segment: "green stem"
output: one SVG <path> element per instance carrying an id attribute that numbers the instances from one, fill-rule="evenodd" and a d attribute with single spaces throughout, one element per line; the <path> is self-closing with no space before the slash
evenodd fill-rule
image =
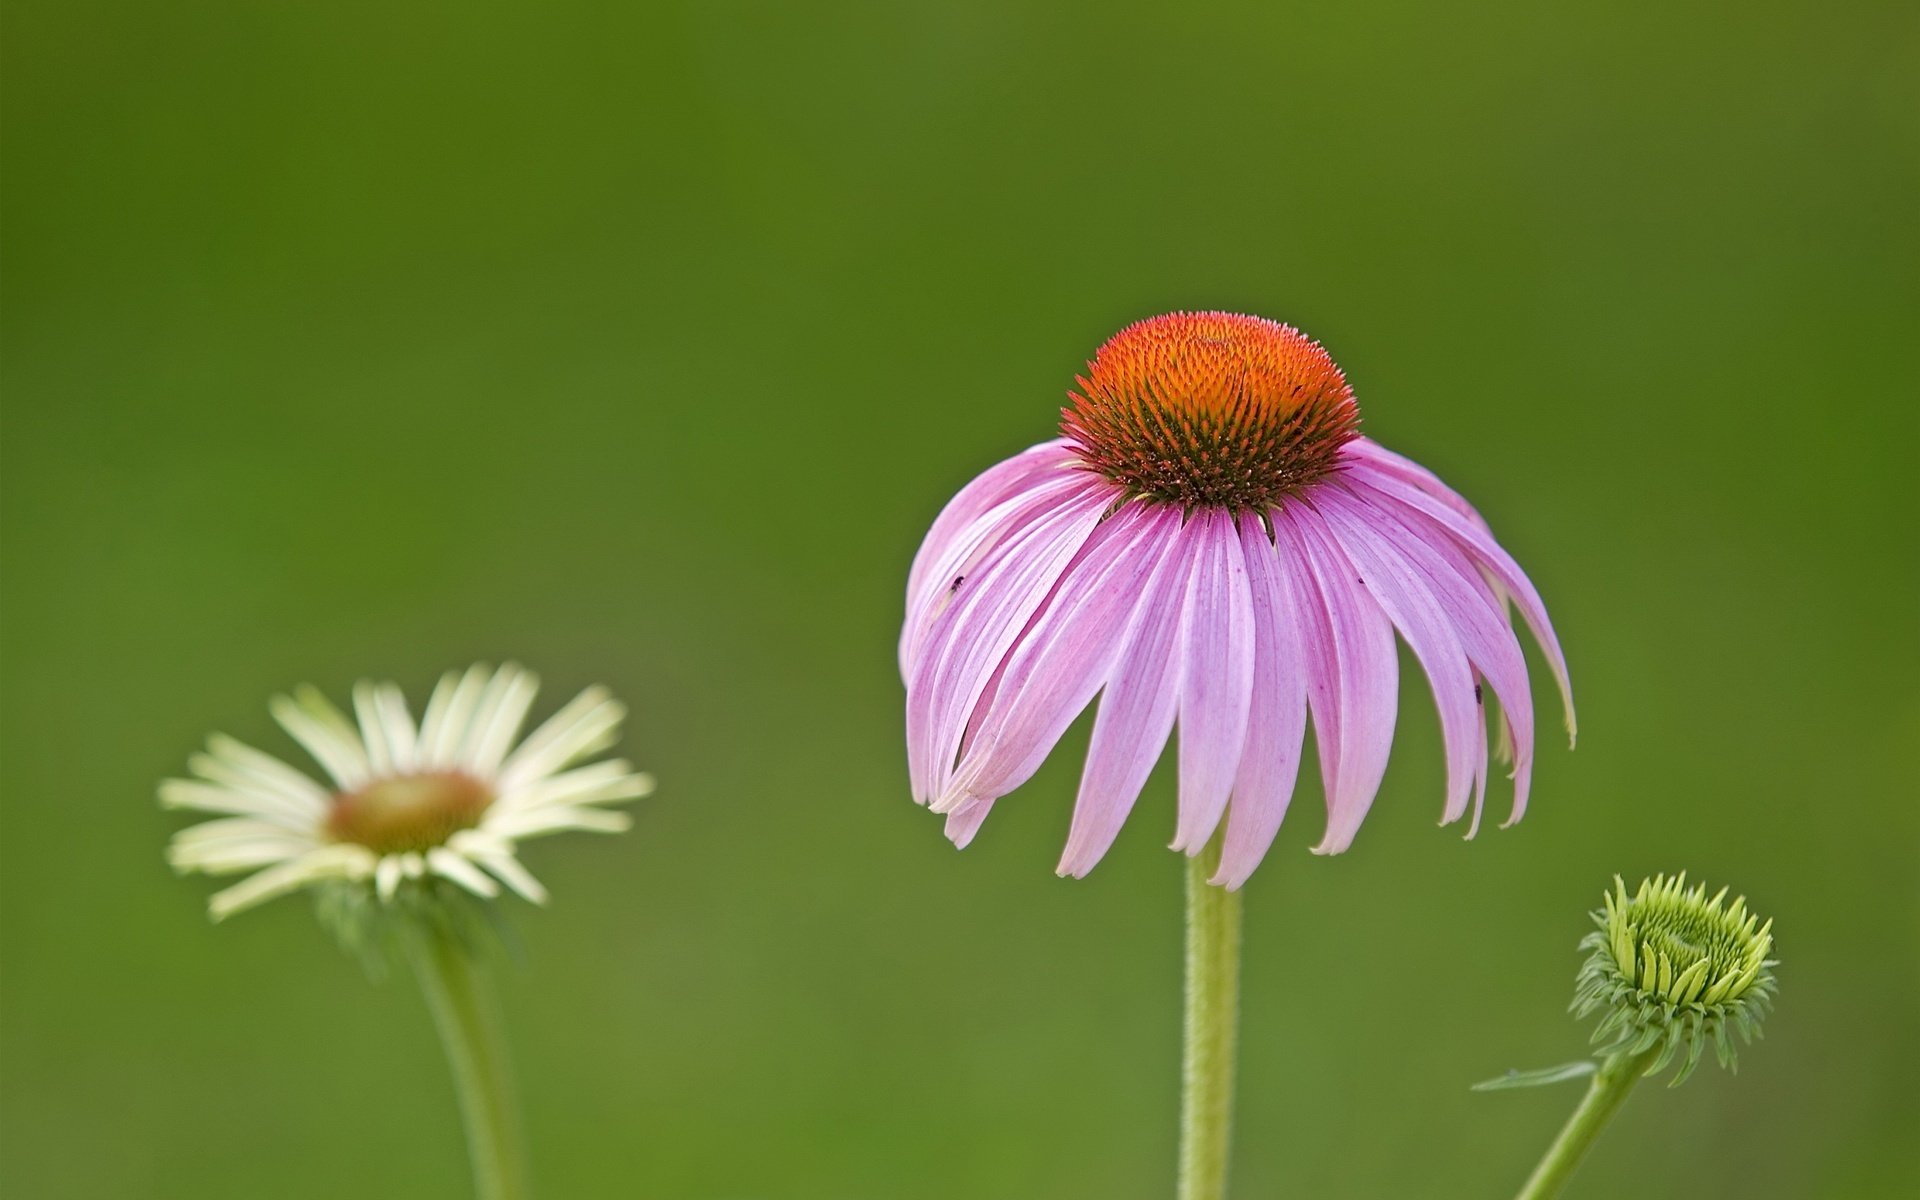
<path id="1" fill-rule="evenodd" d="M 502 1025 L 486 969 L 474 952 L 453 930 L 430 922 L 413 940 L 412 957 L 422 988 L 450 1065 L 466 1135 L 477 1200 L 524 1200 L 529 1195 L 525 1155 Z"/>
<path id="2" fill-rule="evenodd" d="M 1177 1197 L 1181 1200 L 1220 1200 L 1226 1195 L 1232 1114 L 1238 1005 L 1238 981 L 1242 907 L 1240 894 L 1206 883 L 1219 862 L 1220 840 L 1217 836 L 1202 854 L 1189 858 L 1186 879 L 1187 933 L 1182 1115 Z"/>
<path id="3" fill-rule="evenodd" d="M 1593 1076 L 1584 1097 L 1518 1194 L 1515 1200 L 1543 1200 L 1558 1195 L 1606 1124 L 1659 1053 L 1659 1045 L 1639 1054 L 1617 1054 L 1607 1060 Z"/>

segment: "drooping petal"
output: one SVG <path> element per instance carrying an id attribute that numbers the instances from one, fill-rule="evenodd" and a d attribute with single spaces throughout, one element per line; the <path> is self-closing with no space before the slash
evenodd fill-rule
<path id="1" fill-rule="evenodd" d="M 1483 529 L 1487 528 L 1486 522 L 1466 499 L 1443 482 L 1434 472 L 1414 461 L 1364 437 L 1357 437 L 1341 449 L 1344 458 L 1361 460 L 1381 473 L 1399 479 L 1424 491 Z"/>
<path id="2" fill-rule="evenodd" d="M 1491 686 L 1512 737 L 1515 808 L 1507 823 L 1511 824 L 1524 810 L 1529 787 L 1533 752 L 1533 711 L 1526 664 L 1515 632 L 1506 615 L 1506 603 L 1482 575 L 1476 563 L 1452 537 L 1420 516 L 1363 487 L 1355 489 L 1354 498 L 1373 512 L 1368 527 L 1422 573 L 1477 674 Z M 1485 787 L 1476 787 L 1474 829 L 1477 824 Z"/>
<path id="3" fill-rule="evenodd" d="M 1482 673 L 1476 669 L 1474 673 L 1477 703 L 1476 708 L 1476 779 L 1471 808 L 1471 817 L 1465 837 L 1470 840 L 1477 836 L 1484 806 L 1489 773 L 1487 746 L 1487 706 L 1485 702 L 1485 688 L 1490 687 Z"/>
<path id="4" fill-rule="evenodd" d="M 1398 668 L 1391 624 L 1372 596 L 1365 591 L 1319 515 L 1304 503 L 1285 507 L 1272 517 L 1281 562 L 1303 621 L 1309 696 L 1328 807 L 1328 827 L 1314 853 L 1333 854 L 1347 849 L 1370 807 L 1385 771 L 1397 715 Z"/>
<path id="5" fill-rule="evenodd" d="M 964 849 L 970 843 L 993 806 L 993 799 L 976 798 L 961 805 L 947 814 L 944 827 L 945 836 L 958 848 Z"/>
<path id="6" fill-rule="evenodd" d="M 1369 489 L 1428 520 L 1461 546 L 1481 569 L 1487 571 L 1512 598 L 1543 651 L 1560 692 L 1570 739 L 1577 728 L 1565 658 L 1540 596 L 1522 569 L 1484 528 L 1422 490 L 1388 474 L 1361 464 L 1349 469 L 1343 476 L 1357 488 Z"/>
<path id="7" fill-rule="evenodd" d="M 1141 588 L 1179 527 L 1179 516 L 1163 507 L 1136 502 L 1126 505 L 1098 527 L 1045 605 L 1007 657 L 991 701 L 977 717 L 978 732 L 969 743 L 953 779 L 931 807 L 946 813 L 972 798 L 996 798 L 1028 779 L 1106 680 L 1121 647 L 1127 643 Z"/>
<path id="8" fill-rule="evenodd" d="M 1251 598 L 1240 540 L 1230 514 L 1218 509 L 1197 511 L 1189 518 L 1185 534 L 1195 542 L 1196 553 L 1183 608 L 1181 636 L 1184 665 L 1180 679 L 1178 824 L 1172 848 L 1194 856 L 1206 846 L 1226 809 L 1246 738 L 1254 662 Z"/>
<path id="9" fill-rule="evenodd" d="M 1421 491 L 1459 514 L 1479 529 L 1490 532 L 1488 524 L 1474 506 L 1425 466 L 1365 438 L 1358 438 L 1342 450 L 1348 469 L 1358 465 L 1360 478 L 1386 477 L 1396 479 Z M 1483 569 L 1477 569 L 1499 599 L 1499 608 L 1505 614 L 1509 598 L 1506 591 L 1492 575 Z M 1499 757 L 1504 761 L 1511 759 L 1506 726 L 1503 721 L 1499 727 Z M 1476 827 L 1479 814 L 1477 808 L 1474 815 Z"/>
<path id="10" fill-rule="evenodd" d="M 1282 823 L 1296 783 L 1306 720 L 1305 669 L 1299 618 L 1274 545 L 1258 515 L 1243 515 L 1239 526 L 1253 615 L 1253 674 L 1246 738 L 1228 812 L 1220 868 L 1211 882 L 1234 890 L 1243 884 L 1267 852 Z"/>
<path id="11" fill-rule="evenodd" d="M 1182 607 L 1203 541 L 1183 528 L 1169 543 L 1142 589 L 1125 645 L 1101 696 L 1065 849 L 1056 871 L 1065 876 L 1082 877 L 1105 855 L 1133 807 L 1172 730 L 1180 697 Z"/>
<path id="12" fill-rule="evenodd" d="M 1030 448 L 988 469 L 964 486 L 939 513 L 915 555 L 908 579 L 907 600 L 909 611 L 952 576 L 946 567 L 956 544 L 978 519 L 1007 501 L 1031 489 L 1035 478 L 1078 467 L 1080 461 L 1060 438 Z"/>
<path id="13" fill-rule="evenodd" d="M 1031 533 L 1036 525 L 1055 515 L 1096 482 L 1084 472 L 1060 469 L 1027 475 L 1025 486 L 954 533 L 946 549 L 929 567 L 924 584 L 910 593 L 899 648 L 903 680 L 911 681 L 913 664 L 924 656 L 924 648 L 939 619 L 969 590 L 977 591 L 987 565 L 1002 556 L 1010 545 Z"/>
<path id="14" fill-rule="evenodd" d="M 1419 569 L 1407 561 L 1378 530 L 1379 520 L 1339 487 L 1327 487 L 1316 494 L 1315 505 L 1358 572 L 1363 586 L 1372 594 L 1411 649 L 1428 677 L 1440 721 L 1447 766 L 1447 782 L 1442 820 L 1450 822 L 1465 813 L 1475 780 L 1476 740 L 1484 754 L 1484 736 L 1476 738 L 1478 704 L 1470 662 L 1441 605 Z"/>
<path id="15" fill-rule="evenodd" d="M 1106 490 L 1088 483 L 1049 505 L 1029 526 L 989 553 L 934 621 L 910 664 L 907 705 L 909 768 L 916 800 L 929 803 L 945 789 L 983 693 L 1013 646 L 1092 536 L 1109 501 Z"/>

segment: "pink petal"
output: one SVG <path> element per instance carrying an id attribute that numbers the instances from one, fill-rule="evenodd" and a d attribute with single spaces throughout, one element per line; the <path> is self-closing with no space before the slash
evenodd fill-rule
<path id="1" fill-rule="evenodd" d="M 931 807 L 936 811 L 951 811 L 970 798 L 998 798 L 1025 782 L 1106 680 L 1122 646 L 1127 643 L 1141 590 L 1178 530 L 1179 517 L 1162 506 L 1134 502 L 1103 522 L 1034 621 L 1008 654 L 991 703 L 976 719 L 978 731 L 969 743 L 954 777 Z"/>
<path id="2" fill-rule="evenodd" d="M 1170 547 L 1143 588 L 1127 642 L 1100 699 L 1065 850 L 1057 873 L 1081 878 L 1104 856 L 1131 810 L 1171 732 L 1180 694 L 1182 606 L 1201 543 L 1183 529 L 1169 539 Z"/>
<path id="3" fill-rule="evenodd" d="M 1484 529 L 1487 523 L 1467 500 L 1447 485 L 1431 470 L 1364 437 L 1354 439 L 1342 448 L 1342 457 L 1361 460 L 1379 472 L 1417 487 Z"/>
<path id="4" fill-rule="evenodd" d="M 1267 852 L 1283 820 L 1296 782 L 1306 715 L 1304 654 L 1298 617 L 1274 547 L 1260 518 L 1249 514 L 1240 520 L 1240 534 L 1248 578 L 1253 620 L 1253 671 L 1246 739 L 1234 785 L 1220 867 L 1212 882 L 1233 889 L 1242 885 Z"/>
<path id="5" fill-rule="evenodd" d="M 1526 664 L 1514 630 L 1506 618 L 1505 602 L 1481 576 L 1476 564 L 1448 532 L 1390 498 L 1360 487 L 1354 497 L 1374 513 L 1370 524 L 1379 536 L 1422 572 L 1475 670 L 1491 685 L 1514 738 L 1515 807 L 1507 825 L 1524 813 L 1533 756 L 1533 712 Z M 1479 818 L 1476 798 L 1475 829 Z"/>
<path id="6" fill-rule="evenodd" d="M 1028 487 L 993 507 L 948 539 L 948 549 L 935 559 L 920 590 L 910 591 L 899 649 L 903 675 L 908 674 L 926 638 L 941 615 L 949 609 L 969 581 L 978 584 L 983 563 L 1011 539 L 1096 483 L 1085 472 L 1059 472 L 1029 476 Z M 936 579 L 942 586 L 931 585 Z"/>
<path id="7" fill-rule="evenodd" d="M 993 806 L 994 801 L 990 799 L 975 799 L 960 806 L 947 815 L 944 830 L 945 834 L 956 848 L 963 849 L 970 843 Z"/>
<path id="8" fill-rule="evenodd" d="M 1447 785 L 1443 821 L 1451 822 L 1465 813 L 1475 779 L 1477 713 L 1479 705 L 1469 660 L 1445 612 L 1422 573 L 1378 532 L 1379 517 L 1336 486 L 1318 490 L 1314 501 L 1362 580 L 1411 649 L 1428 677 L 1440 720 L 1447 761 Z M 1477 740 L 1480 754 L 1485 754 L 1483 733 Z"/>
<path id="9" fill-rule="evenodd" d="M 1109 499 L 1099 487 L 1090 483 L 1061 499 L 1048 499 L 1049 508 L 985 556 L 951 603 L 934 620 L 910 660 L 907 697 L 909 769 L 916 800 L 924 803 L 940 793 L 948 780 L 971 714 L 1001 661 L 1092 535 Z"/>
<path id="10" fill-rule="evenodd" d="M 1339 853 L 1347 848 L 1369 809 L 1384 773 L 1397 715 L 1397 665 L 1392 626 L 1374 599 L 1359 586 L 1355 574 L 1319 515 L 1306 504 L 1292 504 L 1271 515 L 1282 562 L 1304 621 L 1309 698 L 1328 801 L 1328 828 L 1315 853 Z"/>
<path id="11" fill-rule="evenodd" d="M 1037 483 L 1081 465 L 1078 457 L 1062 438 L 1032 447 L 995 465 L 965 485 L 940 512 L 916 553 L 910 571 L 907 592 L 907 611 L 913 611 L 953 579 L 958 561 L 964 559 L 978 537 L 980 519 L 1006 503 L 1032 491 Z M 914 622 L 908 622 L 907 631 L 915 630 Z M 903 671 L 906 639 L 903 635 Z"/>
<path id="12" fill-rule="evenodd" d="M 1565 659 L 1542 600 L 1524 572 L 1487 531 L 1461 515 L 1449 505 L 1383 471 L 1356 462 L 1342 476 L 1357 486 L 1369 488 L 1425 516 L 1454 540 L 1513 597 L 1514 601 L 1546 656 L 1560 692 L 1570 739 L 1577 729 Z"/>
<path id="13" fill-rule="evenodd" d="M 1488 768 L 1486 706 L 1482 687 L 1491 686 L 1477 669 L 1474 674 L 1476 683 L 1476 696 L 1480 701 L 1476 706 L 1476 779 L 1471 809 L 1471 819 L 1465 836 L 1470 840 L 1477 835 L 1483 810 L 1489 773 Z"/>
<path id="14" fill-rule="evenodd" d="M 1217 509 L 1194 512 L 1184 533 L 1198 545 L 1198 556 L 1188 582 L 1181 638 L 1185 665 L 1181 677 L 1178 825 L 1172 848 L 1197 855 L 1211 838 L 1226 808 L 1246 737 L 1254 660 L 1251 599 L 1240 540 L 1230 515 Z"/>

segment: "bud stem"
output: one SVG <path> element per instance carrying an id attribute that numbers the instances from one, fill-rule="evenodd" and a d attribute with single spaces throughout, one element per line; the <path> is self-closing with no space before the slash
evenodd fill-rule
<path id="1" fill-rule="evenodd" d="M 1543 1200 L 1558 1195 L 1597 1137 L 1650 1065 L 1659 1057 L 1661 1047 L 1657 1044 L 1637 1054 L 1619 1053 L 1606 1060 L 1592 1078 L 1584 1097 L 1517 1195 L 1516 1200 Z"/>
<path id="2" fill-rule="evenodd" d="M 1242 900 L 1239 894 L 1206 882 L 1218 867 L 1222 842 L 1218 834 L 1201 854 L 1188 858 L 1186 881 L 1187 928 L 1182 1117 L 1177 1197 L 1181 1200 L 1221 1200 L 1226 1194 L 1234 1086 Z"/>
<path id="3" fill-rule="evenodd" d="M 466 941 L 439 921 L 424 920 L 408 939 L 411 958 L 450 1065 L 464 1127 L 478 1200 L 527 1200 L 528 1190 L 525 1151 L 518 1120 L 506 1043 L 486 968 Z"/>

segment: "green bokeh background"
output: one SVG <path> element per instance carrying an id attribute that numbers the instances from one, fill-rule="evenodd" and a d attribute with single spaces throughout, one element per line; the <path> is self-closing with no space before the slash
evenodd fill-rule
<path id="1" fill-rule="evenodd" d="M 1920 288 L 1920 28 L 1910 4 L 803 5 L 12 3 L 4 9 L 4 824 L 0 826 L 0 1190 L 13 1197 L 463 1196 L 465 1167 L 448 1084 L 422 1006 L 403 980 L 372 987 L 290 899 L 215 929 L 202 914 L 208 883 L 169 875 L 153 790 L 215 728 L 291 755 L 263 701 L 289 685 L 392 676 L 418 696 L 444 667 L 512 655 L 544 673 L 542 711 L 602 680 L 634 707 L 625 750 L 662 780 L 629 836 L 556 838 L 526 851 L 555 901 L 513 912 L 528 949 L 505 985 L 544 1196 L 1161 1198 L 1171 1193 L 1177 1067 L 1180 869 L 1164 772 L 1106 862 L 1084 883 L 1054 878 L 1080 750 L 1073 742 L 958 854 L 907 797 L 894 647 L 906 564 L 937 507 L 974 472 L 1049 433 L 1073 371 L 1120 324 L 1170 307 L 1231 307 L 1294 321 L 1325 341 L 1353 378 L 1373 436 L 1430 464 L 1477 502 L 1547 595 L 1572 661 L 1584 735 L 1576 753 L 1544 745 L 1527 822 L 1468 843 L 1435 828 L 1442 771 L 1430 702 L 1411 683 L 1386 788 L 1352 853 L 1314 859 L 1320 804 L 1308 790 L 1250 888 L 1238 1195 L 1492 1197 L 1515 1186 L 1577 1091 L 1469 1095 L 1471 1080 L 1577 1056 L 1584 1033 L 1564 1014 L 1585 914 L 1610 876 L 1681 867 L 1744 890 L 1778 922 L 1782 1002 L 1742 1070 L 1636 1096 L 1572 1195 L 1900 1197 L 1920 1189 L 1920 968 L 1915 420 Z"/>

